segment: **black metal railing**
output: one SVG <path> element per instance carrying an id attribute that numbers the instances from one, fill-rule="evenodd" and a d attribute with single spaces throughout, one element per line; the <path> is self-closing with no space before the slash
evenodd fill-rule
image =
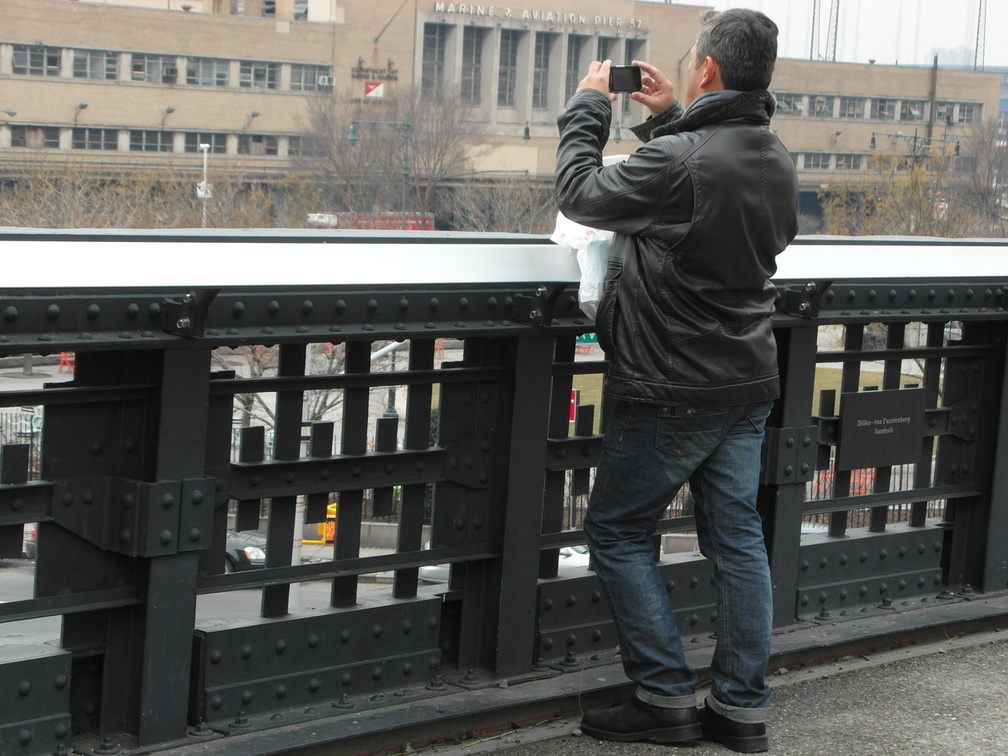
<path id="1" fill-rule="evenodd" d="M 27 755 L 86 749 L 105 754 L 198 747 L 207 753 L 229 738 L 289 724 L 339 721 L 349 711 L 391 712 L 393 707 L 614 663 L 617 639 L 590 570 L 566 548 L 583 544 L 579 528 L 606 418 L 602 354 L 578 338 L 591 331 L 574 298 L 577 272 L 571 252 L 538 238 L 420 234 L 193 234 L 6 231 L 0 241 L 13 267 L 0 291 L 0 352 L 9 357 L 46 354 L 53 366 L 30 379 L 0 378 L 0 557 L 0 633 L 19 642 L 0 644 L 0 752 Z M 771 556 L 776 626 L 930 606 L 1008 587 L 1001 565 L 1008 559 L 1002 415 L 1008 292 L 1004 243 L 803 239 L 782 256 L 776 329 L 784 390 L 768 425 L 760 499 Z M 656 553 L 683 632 L 702 640 L 712 633 L 715 602 L 709 566 L 691 547 L 692 509 L 685 491 L 656 532 Z M 257 532 L 265 564 L 244 571 L 233 553 L 235 532 Z M 375 521 L 394 528 L 393 546 L 375 547 L 364 535 Z M 420 579 L 430 565 L 446 565 L 447 583 L 430 585 Z M 878 258 L 905 262 L 904 274 L 878 274 Z M 34 527 L 35 561 L 19 559 L 28 527 Z M 56 359 L 73 379 L 54 381 Z"/>

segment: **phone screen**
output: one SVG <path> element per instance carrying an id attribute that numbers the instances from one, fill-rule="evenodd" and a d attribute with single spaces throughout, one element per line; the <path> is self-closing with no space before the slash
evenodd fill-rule
<path id="1" fill-rule="evenodd" d="M 642 88 L 642 78 L 640 66 L 630 65 L 614 65 L 610 67 L 609 88 L 609 92 L 627 92 L 640 91 Z"/>

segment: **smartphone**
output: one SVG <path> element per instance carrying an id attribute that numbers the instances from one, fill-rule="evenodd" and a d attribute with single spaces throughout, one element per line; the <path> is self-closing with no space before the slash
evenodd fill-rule
<path id="1" fill-rule="evenodd" d="M 642 76 L 640 67 L 635 65 L 613 65 L 610 67 L 609 82 L 609 90 L 611 93 L 640 91 L 642 88 Z"/>

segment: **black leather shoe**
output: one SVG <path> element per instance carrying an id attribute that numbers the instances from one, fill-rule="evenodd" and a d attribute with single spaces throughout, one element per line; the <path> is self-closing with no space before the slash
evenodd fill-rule
<path id="1" fill-rule="evenodd" d="M 699 716 L 702 728 L 702 738 L 706 741 L 717 742 L 736 752 L 751 753 L 767 751 L 769 747 L 768 737 L 765 723 L 743 723 L 730 720 L 720 715 L 708 705 L 700 710 Z"/>
<path id="2" fill-rule="evenodd" d="M 670 709 L 657 707 L 645 703 L 633 695 L 628 703 L 621 706 L 603 710 L 593 710 L 585 712 L 580 725 L 582 732 L 600 739 L 623 742 L 648 741 L 665 744 L 690 742 L 701 738 L 701 727 L 696 707 Z"/>

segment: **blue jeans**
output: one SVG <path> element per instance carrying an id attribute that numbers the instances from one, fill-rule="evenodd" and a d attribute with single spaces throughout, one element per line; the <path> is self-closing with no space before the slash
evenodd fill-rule
<path id="1" fill-rule="evenodd" d="M 717 589 L 716 645 L 710 671 L 713 695 L 729 714 L 737 707 L 742 721 L 757 721 L 769 703 L 770 693 L 764 677 L 770 649 L 772 618 L 771 583 L 761 521 L 756 505 L 764 425 L 773 403 L 691 408 L 619 402 L 609 419 L 584 528 L 595 565 L 621 641 L 621 657 L 627 676 L 638 684 L 638 697 L 668 706 L 685 706 L 695 697 L 696 673 L 685 661 L 681 638 L 655 558 L 651 536 L 674 495 L 688 479 L 695 502 L 695 516 L 701 552 L 713 562 Z"/>

